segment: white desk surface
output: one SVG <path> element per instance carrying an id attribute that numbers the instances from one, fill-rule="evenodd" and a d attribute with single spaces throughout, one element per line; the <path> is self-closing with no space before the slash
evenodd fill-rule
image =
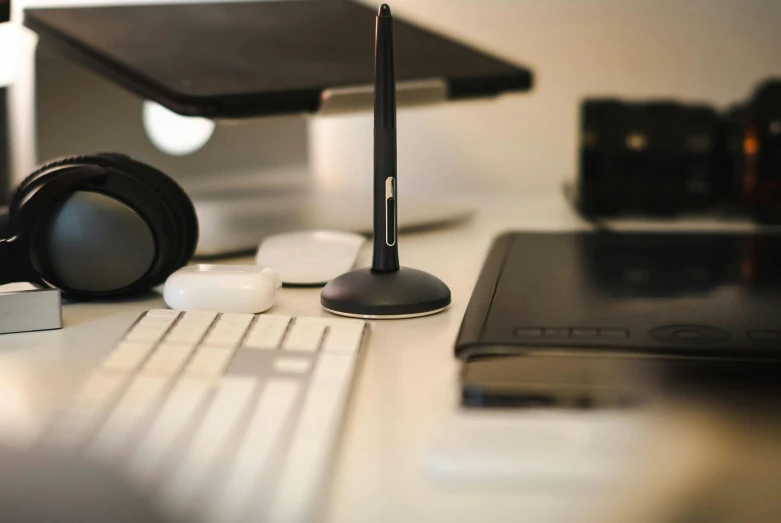
<path id="1" fill-rule="evenodd" d="M 339 523 L 426 522 L 460 522 L 573 521 L 594 500 L 541 490 L 446 488 L 426 473 L 425 458 L 447 420 L 458 410 L 458 363 L 452 352 L 460 323 L 485 256 L 494 236 L 509 229 L 573 229 L 586 227 L 556 190 L 544 196 L 474 196 L 479 209 L 475 219 L 452 228 L 402 236 L 399 246 L 402 264 L 431 272 L 445 281 L 452 289 L 453 303 L 448 311 L 432 317 L 410 320 L 372 322 L 371 340 L 355 392 L 332 483 L 326 520 Z M 141 299 L 112 303 L 75 303 L 64 306 L 64 330 L 0 336 L 0 412 L 0 423 L 26 418 L 33 424 L 60 405 L 85 375 L 109 351 L 132 321 L 143 311 L 164 306 L 159 293 Z M 319 306 L 319 289 L 283 289 L 272 312 L 294 315 L 327 315 Z M 368 245 L 361 262 L 368 265 L 370 252 Z"/>

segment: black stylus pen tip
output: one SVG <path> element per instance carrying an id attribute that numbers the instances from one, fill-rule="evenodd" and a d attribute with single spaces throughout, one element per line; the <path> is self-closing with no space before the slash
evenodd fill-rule
<path id="1" fill-rule="evenodd" d="M 379 9 L 378 14 L 378 16 L 392 16 L 391 13 L 390 7 L 386 4 L 382 4 Z"/>

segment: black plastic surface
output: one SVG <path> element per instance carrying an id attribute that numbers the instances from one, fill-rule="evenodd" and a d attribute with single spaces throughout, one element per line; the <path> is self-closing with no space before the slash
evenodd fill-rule
<path id="1" fill-rule="evenodd" d="M 397 142 L 396 127 L 382 128 L 375 127 L 374 132 L 373 214 L 374 224 L 374 234 L 372 268 L 378 271 L 387 271 L 398 270 L 400 266 L 398 247 L 395 238 L 395 231 L 398 218 L 397 213 L 398 201 L 395 196 L 397 191 Z M 391 178 L 393 198 L 386 198 L 388 178 Z"/>
<path id="2" fill-rule="evenodd" d="M 436 277 L 423 271 L 402 266 L 398 271 L 388 272 L 377 272 L 367 268 L 356 269 L 331 280 L 321 292 L 321 305 L 329 311 L 350 315 L 383 317 L 421 315 L 440 311 L 451 304 L 451 294 L 447 285 Z"/>
<path id="3" fill-rule="evenodd" d="M 8 201 L 8 197 L 10 190 L 10 129 L 10 120 L 7 111 L 7 88 L 0 87 L 0 205 L 6 205 Z M 0 0 L 1 5 L 3 0 Z"/>
<path id="4" fill-rule="evenodd" d="M 754 404 L 781 397 L 781 387 L 778 377 L 781 372 L 781 360 L 683 357 L 678 358 L 656 357 L 652 354 L 628 354 L 620 351 L 590 352 L 563 351 L 539 351 L 502 357 L 472 358 L 461 366 L 461 400 L 465 407 L 489 408 L 496 407 L 553 407 L 574 408 L 629 407 L 653 401 L 661 396 L 691 398 L 698 395 L 709 400 L 731 398 L 749 399 Z"/>
<path id="5" fill-rule="evenodd" d="M 509 233 L 498 238 L 491 250 L 468 307 L 456 345 L 456 354 L 464 359 L 555 350 L 611 351 L 621 353 L 666 356 L 749 358 L 781 358 L 781 237 L 768 235 L 599 233 Z"/>
<path id="6" fill-rule="evenodd" d="M 373 61 L 375 10 L 350 2 L 297 1 L 171 5 L 123 6 L 84 8 L 28 9 L 24 23 L 40 35 L 41 40 L 60 49 L 77 61 L 110 78 L 134 92 L 181 114 L 237 118 L 318 110 L 323 89 L 373 83 Z M 450 98 L 484 97 L 507 91 L 523 91 L 531 88 L 531 71 L 482 53 L 457 42 L 397 19 L 395 24 L 397 80 L 442 78 L 447 82 Z"/>

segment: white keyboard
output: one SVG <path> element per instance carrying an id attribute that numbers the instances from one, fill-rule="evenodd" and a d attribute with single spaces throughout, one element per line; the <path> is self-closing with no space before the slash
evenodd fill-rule
<path id="1" fill-rule="evenodd" d="M 141 316 L 41 439 L 41 444 L 82 453 L 122 470 L 177 521 L 221 523 L 266 522 L 306 522 L 315 517 L 358 364 L 361 348 L 369 334 L 367 324 L 360 320 L 198 312 L 151 310 Z"/>

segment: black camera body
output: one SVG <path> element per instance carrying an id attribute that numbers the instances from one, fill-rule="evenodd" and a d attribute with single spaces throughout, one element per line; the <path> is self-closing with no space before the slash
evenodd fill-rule
<path id="1" fill-rule="evenodd" d="M 643 215 L 666 216 L 687 212 L 747 213 L 761 223 L 781 223 L 781 79 L 767 81 L 759 86 L 749 101 L 721 113 L 707 105 L 688 105 L 670 101 L 625 102 L 613 99 L 588 99 L 582 103 L 580 160 L 578 184 L 578 208 L 587 217 L 606 217 L 622 215 Z"/>

